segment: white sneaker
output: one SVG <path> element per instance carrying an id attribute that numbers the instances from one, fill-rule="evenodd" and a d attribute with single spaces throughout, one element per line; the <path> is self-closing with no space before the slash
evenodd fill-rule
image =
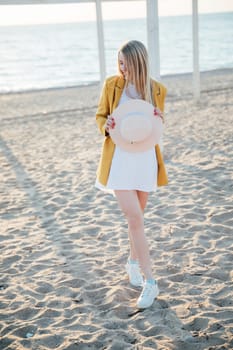
<path id="1" fill-rule="evenodd" d="M 128 260 L 127 263 L 125 267 L 129 277 L 130 284 L 136 287 L 139 287 L 143 286 L 143 278 L 141 274 L 139 264 L 137 263 L 130 263 Z"/>
<path id="2" fill-rule="evenodd" d="M 145 283 L 142 292 L 140 296 L 137 301 L 137 307 L 140 309 L 144 309 L 150 307 L 153 303 L 155 298 L 158 296 L 159 292 L 158 286 L 156 282 L 153 284 L 146 282 Z"/>

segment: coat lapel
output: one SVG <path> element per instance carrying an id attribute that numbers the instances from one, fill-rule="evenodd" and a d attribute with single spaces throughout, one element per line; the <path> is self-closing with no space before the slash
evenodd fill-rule
<path id="1" fill-rule="evenodd" d="M 118 78 L 114 89 L 114 95 L 113 102 L 112 106 L 113 110 L 117 107 L 121 96 L 124 88 L 125 83 L 125 79 L 124 81 L 123 77 L 119 77 L 119 80 Z"/>

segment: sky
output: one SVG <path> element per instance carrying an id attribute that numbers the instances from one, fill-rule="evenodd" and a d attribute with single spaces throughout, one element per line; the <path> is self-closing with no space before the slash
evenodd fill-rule
<path id="1" fill-rule="evenodd" d="M 70 22 L 95 21 L 95 3 L 80 3 L 78 4 L 74 4 L 32 5 L 23 5 L 19 6 L 13 5 L 9 6 L 5 5 L 0 5 L 0 26 L 11 25 L 26 25 L 44 23 L 63 23 Z M 146 17 L 146 1 L 141 0 L 139 1 L 122 1 L 102 2 L 102 9 L 103 19 L 107 20 L 129 18 L 142 18 Z M 169 16 L 191 14 L 192 12 L 192 0 L 158 0 L 160 16 Z M 233 12 L 233 0 L 199 0 L 199 13 L 229 12 Z"/>

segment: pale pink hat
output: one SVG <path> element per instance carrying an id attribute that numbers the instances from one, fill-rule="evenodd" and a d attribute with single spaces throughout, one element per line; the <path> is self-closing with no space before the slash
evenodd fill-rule
<path id="1" fill-rule="evenodd" d="M 120 148 L 126 151 L 131 152 L 142 152 L 147 150 L 158 144 L 163 132 L 163 125 L 162 121 L 160 117 L 154 115 L 154 111 L 155 107 L 151 104 L 143 100 L 136 99 L 132 99 L 120 105 L 113 111 L 112 116 L 115 120 L 115 125 L 114 129 L 110 129 L 110 135 L 114 143 Z"/>

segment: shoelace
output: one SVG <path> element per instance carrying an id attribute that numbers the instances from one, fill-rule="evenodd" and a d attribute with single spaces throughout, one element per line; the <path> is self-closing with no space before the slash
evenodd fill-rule
<path id="1" fill-rule="evenodd" d="M 150 294 L 152 291 L 152 289 L 153 285 L 149 286 L 148 285 L 144 287 L 142 293 L 141 297 L 142 295 L 142 297 L 150 295 Z"/>
<path id="2" fill-rule="evenodd" d="M 140 272 L 138 265 L 132 266 L 131 264 L 131 273 L 132 273 L 137 277 L 135 278 L 140 279 L 140 275 L 141 277 Z"/>

